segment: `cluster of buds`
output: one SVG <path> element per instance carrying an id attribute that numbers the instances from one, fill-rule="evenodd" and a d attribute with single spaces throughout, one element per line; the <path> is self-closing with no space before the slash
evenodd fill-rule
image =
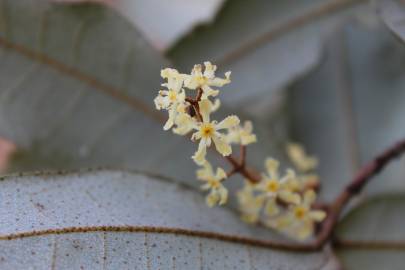
<path id="1" fill-rule="evenodd" d="M 279 161 L 269 157 L 265 162 L 267 173 L 258 177 L 249 173 L 245 168 L 245 146 L 256 142 L 256 136 L 253 132 L 253 124 L 248 120 L 242 125 L 238 117 L 234 115 L 228 116 L 221 121 L 211 120 L 211 114 L 220 108 L 220 100 L 216 98 L 219 93 L 218 88 L 230 83 L 230 72 L 225 72 L 225 78 L 219 78 L 215 76 L 216 66 L 207 61 L 203 65 L 195 65 L 190 74 L 183 74 L 174 69 L 168 68 L 161 70 L 161 76 L 167 81 L 161 85 L 167 89 L 161 90 L 154 101 L 157 110 L 168 110 L 168 119 L 164 126 L 164 130 L 172 130 L 175 134 L 182 135 L 191 134 L 190 138 L 194 142 L 198 142 L 198 147 L 192 158 L 196 164 L 201 167 L 197 171 L 197 178 L 203 182 L 202 189 L 208 191 L 206 199 L 208 206 L 222 205 L 226 203 L 228 198 L 228 191 L 222 183 L 233 174 L 239 172 L 246 178 L 244 188 L 236 193 L 239 202 L 243 220 L 250 223 L 259 222 L 296 238 L 303 239 L 313 235 L 316 223 L 321 222 L 327 215 L 322 211 L 313 209 L 313 204 L 316 199 L 315 187 L 318 181 L 318 177 L 310 172 L 317 167 L 317 160 L 306 155 L 304 150 L 299 144 L 289 144 L 287 151 L 299 174 L 292 169 L 288 169 L 284 175 L 279 175 Z M 215 150 L 233 164 L 233 169 L 227 174 L 224 169 L 219 167 L 215 170 L 206 157 L 207 151 L 211 144 L 215 145 Z M 241 161 L 239 164 L 232 156 L 232 145 L 239 145 L 241 149 Z M 194 97 L 187 96 L 187 91 L 194 91 Z"/>

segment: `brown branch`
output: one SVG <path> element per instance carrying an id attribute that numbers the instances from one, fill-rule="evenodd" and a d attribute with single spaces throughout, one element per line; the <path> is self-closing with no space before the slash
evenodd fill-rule
<path id="1" fill-rule="evenodd" d="M 364 166 L 350 183 L 346 186 L 342 192 L 329 207 L 328 215 L 322 226 L 321 230 L 316 239 L 309 247 L 310 248 L 319 249 L 323 247 L 325 243 L 329 241 L 331 238 L 333 231 L 343 209 L 351 199 L 357 195 L 372 178 L 374 176 L 378 174 L 389 162 L 398 157 L 405 152 L 405 139 L 404 139 L 386 150 L 369 163 Z"/>
<path id="2" fill-rule="evenodd" d="M 401 241 L 395 240 L 397 241 L 377 240 L 359 240 L 339 239 L 334 239 L 333 241 L 333 245 L 339 247 L 343 248 L 358 249 L 378 249 L 399 250 L 404 250 L 405 248 L 405 241 Z"/>
<path id="3" fill-rule="evenodd" d="M 317 251 L 321 249 L 331 240 L 334 229 L 339 219 L 341 213 L 343 209 L 351 199 L 357 195 L 372 178 L 372 177 L 376 175 L 391 161 L 398 157 L 405 152 L 405 139 L 404 139 L 386 150 L 362 168 L 351 182 L 346 186 L 342 192 L 328 208 L 328 215 L 321 228 L 315 240 L 309 243 L 303 243 L 291 244 L 291 246 L 283 246 L 283 249 L 287 249 L 293 251 L 304 251 L 308 252 L 313 251 Z M 402 242 L 393 243 L 387 242 L 376 242 L 368 241 L 360 242 L 345 242 L 347 246 L 352 245 L 352 246 L 376 248 L 391 247 L 402 248 Z M 336 245 L 340 244 L 337 240 Z"/>
<path id="4" fill-rule="evenodd" d="M 203 90 L 200 88 L 199 88 L 196 96 L 194 99 L 189 97 L 186 97 L 185 100 L 186 102 L 190 103 L 190 104 L 193 108 L 196 115 L 197 119 L 199 122 L 203 122 L 203 118 L 201 114 L 199 106 L 199 102 L 201 101 L 202 93 L 203 95 Z"/>
<path id="5" fill-rule="evenodd" d="M 261 178 L 259 174 L 257 172 L 250 168 L 245 165 L 247 164 L 243 164 L 239 162 L 233 157 L 231 155 L 225 157 L 228 162 L 233 166 L 233 170 L 234 170 L 239 173 L 252 183 L 256 183 L 260 182 Z"/>

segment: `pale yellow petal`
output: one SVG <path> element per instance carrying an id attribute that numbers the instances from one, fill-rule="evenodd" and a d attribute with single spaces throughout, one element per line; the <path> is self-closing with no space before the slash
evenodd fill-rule
<path id="1" fill-rule="evenodd" d="M 318 210 L 311 210 L 309 214 L 311 218 L 312 219 L 318 222 L 319 222 L 323 221 L 326 217 L 326 213 L 324 211 Z"/>
<path id="2" fill-rule="evenodd" d="M 279 193 L 279 198 L 288 203 L 296 204 L 300 204 L 301 200 L 301 197 L 296 193 L 291 192 L 286 190 L 284 190 Z"/>
<path id="3" fill-rule="evenodd" d="M 224 140 L 225 139 L 219 136 L 213 136 L 213 140 L 217 151 L 224 156 L 227 156 L 231 154 L 232 153 L 232 149 L 230 145 Z"/>
<path id="4" fill-rule="evenodd" d="M 184 135 L 195 129 L 196 125 L 194 118 L 193 118 L 189 115 L 185 113 L 179 113 L 174 122 L 175 122 L 176 126 L 177 127 L 173 128 L 173 132 L 180 135 Z"/>
<path id="5" fill-rule="evenodd" d="M 220 205 L 222 205 L 226 203 L 228 199 L 228 191 L 225 187 L 221 186 L 222 187 L 218 189 L 218 191 L 220 199 L 218 203 Z"/>
<path id="6" fill-rule="evenodd" d="M 200 88 L 202 88 L 203 92 L 201 99 L 203 100 L 208 99 L 208 97 L 212 96 L 213 97 L 217 96 L 219 94 L 219 90 L 215 90 L 211 88 L 207 85 L 204 85 Z"/>
<path id="7" fill-rule="evenodd" d="M 253 130 L 253 125 L 252 121 L 245 121 L 244 124 L 243 128 L 247 133 L 251 133 Z"/>
<path id="8" fill-rule="evenodd" d="M 253 143 L 255 143 L 257 140 L 256 135 L 252 134 L 241 134 L 240 139 L 241 137 L 241 144 L 243 145 L 247 145 Z"/>
<path id="9" fill-rule="evenodd" d="M 254 223 L 258 222 L 259 218 L 259 215 L 256 213 L 242 213 L 241 216 L 241 220 L 245 222 L 250 224 L 254 224 Z"/>
<path id="10" fill-rule="evenodd" d="M 206 197 L 206 204 L 210 207 L 212 207 L 216 205 L 220 199 L 220 197 L 218 193 L 216 192 L 210 192 Z"/>
<path id="11" fill-rule="evenodd" d="M 280 211 L 275 200 L 269 200 L 266 204 L 264 209 L 264 213 L 269 216 L 273 216 L 277 215 Z"/>
<path id="12" fill-rule="evenodd" d="M 214 78 L 215 76 L 215 71 L 217 70 L 217 66 L 216 65 L 212 65 L 212 63 L 208 61 L 207 61 L 205 62 L 204 63 L 205 68 L 204 72 L 204 76 L 208 78 Z"/>
<path id="13" fill-rule="evenodd" d="M 204 164 L 206 160 L 205 161 L 206 151 L 206 144 L 205 140 L 201 139 L 199 143 L 198 149 L 192 157 L 192 158 L 198 165 L 202 165 Z"/>
<path id="14" fill-rule="evenodd" d="M 201 186 L 202 191 L 203 190 L 209 190 L 211 187 L 209 183 L 207 183 Z"/>
<path id="15" fill-rule="evenodd" d="M 201 100 L 199 103 L 200 112 L 202 116 L 204 122 L 206 123 L 210 122 L 210 115 L 212 111 L 211 109 L 212 107 L 212 103 L 208 100 Z"/>
<path id="16" fill-rule="evenodd" d="M 296 230 L 296 237 L 300 240 L 304 240 L 313 235 L 313 223 L 307 222 L 303 222 L 300 227 Z"/>
<path id="17" fill-rule="evenodd" d="M 174 110 L 173 108 L 169 110 L 169 117 L 163 128 L 164 130 L 168 130 L 173 126 L 175 118 L 176 113 L 175 108 Z"/>
<path id="18" fill-rule="evenodd" d="M 306 192 L 305 190 L 303 202 L 308 208 L 310 206 L 315 202 L 316 198 L 316 194 L 314 190 L 307 190 Z"/>
<path id="19" fill-rule="evenodd" d="M 213 172 L 211 164 L 207 161 L 205 161 L 204 164 L 201 165 L 204 166 L 196 171 L 197 177 L 199 179 L 206 180 L 213 177 Z"/>
<path id="20" fill-rule="evenodd" d="M 289 157 L 296 167 L 300 170 L 304 172 L 315 169 L 318 165 L 318 160 L 314 157 L 307 155 L 304 148 L 299 144 L 295 143 L 289 143 L 287 146 L 287 153 Z"/>
<path id="21" fill-rule="evenodd" d="M 279 216 L 273 219 L 267 220 L 266 224 L 269 225 L 274 228 L 280 230 L 284 230 L 288 227 L 292 225 L 294 222 L 293 218 L 289 215 L 281 215 L 283 216 Z"/>
<path id="22" fill-rule="evenodd" d="M 271 158 L 267 158 L 265 162 L 265 166 L 267 170 L 271 177 L 276 178 L 278 178 L 278 175 L 279 161 L 278 161 L 275 159 Z"/>
<path id="23" fill-rule="evenodd" d="M 227 176 L 226 172 L 222 169 L 223 168 L 218 167 L 216 173 L 215 178 L 219 180 L 225 179 Z"/>
<path id="24" fill-rule="evenodd" d="M 220 107 L 221 103 L 219 99 L 215 99 L 214 102 L 211 107 L 211 112 L 213 112 L 217 111 Z"/>
<path id="25" fill-rule="evenodd" d="M 227 117 L 216 125 L 216 129 L 218 130 L 223 129 L 227 129 L 239 125 L 240 121 L 238 117 L 234 115 Z"/>

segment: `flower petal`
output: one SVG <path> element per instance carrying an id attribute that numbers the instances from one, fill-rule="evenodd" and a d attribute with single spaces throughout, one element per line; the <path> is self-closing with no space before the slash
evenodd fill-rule
<path id="1" fill-rule="evenodd" d="M 210 122 L 210 115 L 212 111 L 211 108 L 212 108 L 212 104 L 209 100 L 205 99 L 206 100 L 201 100 L 199 103 L 200 112 L 202 116 L 204 122 L 206 123 Z"/>
<path id="2" fill-rule="evenodd" d="M 275 159 L 271 158 L 267 158 L 265 162 L 265 166 L 269 174 L 272 178 L 278 178 L 278 175 L 279 161 L 278 161 Z"/>
<path id="3" fill-rule="evenodd" d="M 220 199 L 218 204 L 221 205 L 225 204 L 227 202 L 228 198 L 228 191 L 225 187 L 221 186 L 222 187 L 218 189 L 218 191 Z"/>
<path id="4" fill-rule="evenodd" d="M 264 213 L 269 216 L 274 216 L 278 214 L 279 212 L 279 208 L 276 203 L 275 200 L 272 199 L 267 202 L 264 209 Z"/>
<path id="5" fill-rule="evenodd" d="M 173 126 L 176 114 L 176 112 L 175 108 L 171 108 L 169 111 L 169 117 L 163 128 L 164 130 L 168 130 Z"/>
<path id="6" fill-rule="evenodd" d="M 216 173 L 215 178 L 219 180 L 225 179 L 227 176 L 226 172 L 222 169 L 223 168 L 218 167 Z"/>
<path id="7" fill-rule="evenodd" d="M 216 125 L 216 129 L 218 130 L 223 129 L 227 129 L 239 125 L 240 121 L 238 117 L 234 115 L 227 117 Z"/>
<path id="8" fill-rule="evenodd" d="M 189 115 L 185 113 L 180 113 L 176 118 L 174 122 L 175 122 L 176 126 L 177 127 L 173 128 L 173 132 L 180 135 L 184 135 L 188 133 L 196 127 L 196 124 L 194 118 L 193 118 Z"/>
<path id="9" fill-rule="evenodd" d="M 201 139 L 199 143 L 198 149 L 192 157 L 192 158 L 198 165 L 202 165 L 204 164 L 206 160 L 205 161 L 206 151 L 206 141 L 203 139 Z"/>
<path id="10" fill-rule="evenodd" d="M 315 202 L 316 198 L 316 194 L 314 190 L 308 190 L 304 193 L 304 197 L 303 202 L 305 206 L 309 207 Z"/>
<path id="11" fill-rule="evenodd" d="M 215 191 L 211 191 L 206 197 L 206 204 L 210 207 L 212 207 L 216 205 L 220 199 L 220 195 L 216 192 Z"/>
<path id="12" fill-rule="evenodd" d="M 300 196 L 297 194 L 287 190 L 284 190 L 279 193 L 279 197 L 284 201 L 288 203 L 297 204 L 297 205 L 300 204 L 301 200 Z"/>
<path id="13" fill-rule="evenodd" d="M 214 142 L 216 149 L 216 150 L 224 156 L 227 156 L 231 154 L 232 153 L 232 149 L 230 145 L 226 142 L 222 136 L 213 136 L 212 138 Z"/>
<path id="14" fill-rule="evenodd" d="M 326 213 L 324 211 L 318 210 L 312 210 L 314 211 L 310 211 L 309 215 L 311 218 L 312 219 L 318 222 L 319 222 L 323 221 L 326 217 Z"/>

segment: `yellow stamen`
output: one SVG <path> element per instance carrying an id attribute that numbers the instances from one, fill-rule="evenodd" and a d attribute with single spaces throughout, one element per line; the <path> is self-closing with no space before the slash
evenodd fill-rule
<path id="1" fill-rule="evenodd" d="M 266 190 L 269 192 L 270 192 L 274 193 L 277 192 L 279 188 L 279 184 L 278 181 L 274 180 L 270 180 L 270 182 L 269 180 L 266 186 Z"/>
<path id="2" fill-rule="evenodd" d="M 207 82 L 207 78 L 204 76 L 200 76 L 196 78 L 196 82 L 197 81 L 199 85 L 202 85 L 206 83 Z"/>
<path id="3" fill-rule="evenodd" d="M 170 90 L 168 94 L 169 99 L 171 102 L 175 102 L 177 99 L 177 93 L 175 92 L 176 91 Z"/>
<path id="4" fill-rule="evenodd" d="M 209 179 L 208 182 L 211 188 L 215 189 L 219 188 L 220 184 L 219 181 L 218 181 L 214 179 Z"/>
<path id="5" fill-rule="evenodd" d="M 202 125 L 200 129 L 201 136 L 205 138 L 212 137 L 214 133 L 215 130 L 213 125 L 210 123 L 206 123 Z"/>
<path id="6" fill-rule="evenodd" d="M 307 212 L 307 211 L 308 210 L 303 207 L 296 207 L 294 210 L 294 214 L 297 219 L 300 219 L 304 218 Z"/>

